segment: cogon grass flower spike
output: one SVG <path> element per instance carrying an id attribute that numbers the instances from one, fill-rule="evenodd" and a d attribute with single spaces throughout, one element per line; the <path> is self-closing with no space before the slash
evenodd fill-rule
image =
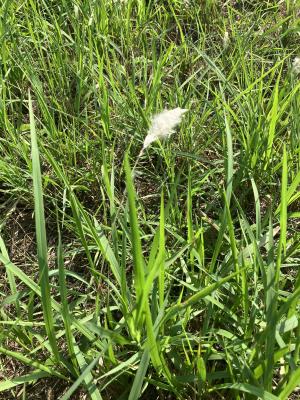
<path id="1" fill-rule="evenodd" d="M 177 108 L 170 110 L 165 110 L 160 113 L 153 116 L 152 119 L 151 124 L 146 137 L 143 144 L 142 152 L 153 142 L 159 139 L 166 139 L 170 137 L 173 132 L 174 134 L 174 129 L 181 121 L 183 115 L 189 110 L 186 109 Z"/>
<path id="2" fill-rule="evenodd" d="M 230 41 L 229 32 L 227 31 L 225 31 L 223 38 L 223 48 L 226 49 L 229 47 Z"/>
<path id="3" fill-rule="evenodd" d="M 300 57 L 295 57 L 292 64 L 292 70 L 295 75 L 299 75 L 300 73 Z"/>

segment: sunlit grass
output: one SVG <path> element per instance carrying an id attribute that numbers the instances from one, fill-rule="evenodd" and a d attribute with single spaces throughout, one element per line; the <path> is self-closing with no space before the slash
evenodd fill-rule
<path id="1" fill-rule="evenodd" d="M 286 399 L 298 396 L 300 340 L 299 310 L 300 278 L 299 210 L 300 158 L 299 75 L 295 67 L 295 57 L 299 56 L 299 7 L 294 2 L 246 1 L 242 2 L 194 1 L 64 1 L 58 2 L 6 1 L 2 5 L 0 23 L 1 104 L 0 109 L 0 186 L 2 203 L 0 210 L 1 313 L 0 326 L 0 398 L 18 399 L 43 398 L 52 391 L 55 398 L 66 400 L 74 398 L 109 399 L 170 398 L 183 399 Z M 188 110 L 174 134 L 164 141 L 153 140 L 150 147 L 143 145 L 153 115 L 180 107 Z"/>

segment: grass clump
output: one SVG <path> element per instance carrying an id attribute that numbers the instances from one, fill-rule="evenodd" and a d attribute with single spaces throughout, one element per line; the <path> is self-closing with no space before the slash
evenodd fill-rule
<path id="1" fill-rule="evenodd" d="M 1 35 L 0 180 L 1 199 L 0 218 L 1 307 L 0 342 L 1 399 L 120 399 L 293 399 L 299 396 L 300 363 L 299 294 L 300 233 L 299 228 L 300 141 L 298 48 L 299 8 L 295 2 L 247 1 L 151 1 L 34 1 L 3 1 L 0 18 Z M 166 110 L 178 110 L 166 134 L 160 133 L 144 144 L 151 121 L 160 121 L 159 113 Z M 154 140 L 170 134 L 185 112 L 180 125 L 168 141 Z"/>

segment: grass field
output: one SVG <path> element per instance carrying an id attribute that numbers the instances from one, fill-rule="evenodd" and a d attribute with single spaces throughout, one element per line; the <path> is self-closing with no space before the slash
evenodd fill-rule
<path id="1" fill-rule="evenodd" d="M 175 399 L 278 400 L 300 399 L 300 79 L 300 1 L 234 0 L 105 0 L 2 0 L 0 15 L 0 269 L 0 399 L 95 400 Z M 188 110 L 169 140 L 153 142 L 141 152 L 153 115 L 180 107 Z"/>

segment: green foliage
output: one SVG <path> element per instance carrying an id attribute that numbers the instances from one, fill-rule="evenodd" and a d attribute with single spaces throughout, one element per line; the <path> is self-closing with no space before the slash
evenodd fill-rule
<path id="1" fill-rule="evenodd" d="M 188 1 L 121 0 L 39 1 L 5 0 L 0 11 L 0 196 L 0 264 L 3 268 L 0 283 L 1 316 L 0 321 L 0 392 L 8 398 L 35 396 L 37 388 L 57 387 L 56 398 L 67 400 L 83 393 L 94 399 L 174 398 L 179 399 L 287 399 L 298 391 L 300 371 L 300 326 L 299 322 L 300 264 L 299 202 L 300 158 L 299 76 L 291 66 L 300 43 L 297 2 L 192 0 Z M 188 109 L 180 126 L 167 142 L 153 142 L 144 153 L 140 153 L 152 114 L 177 107 Z"/>

